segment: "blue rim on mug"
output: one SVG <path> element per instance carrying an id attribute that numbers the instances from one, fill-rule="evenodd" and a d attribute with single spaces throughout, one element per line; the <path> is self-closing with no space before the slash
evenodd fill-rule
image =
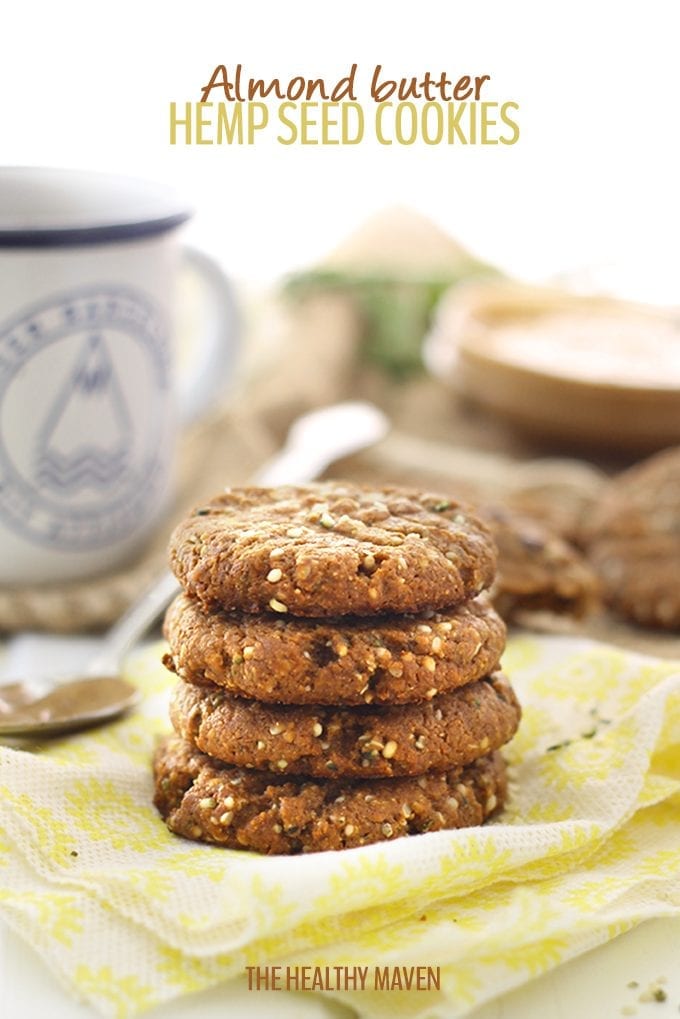
<path id="1" fill-rule="evenodd" d="M 0 166 L 0 249 L 70 247 L 130 241 L 157 236 L 180 226 L 191 217 L 192 211 L 170 187 L 154 182 L 102 172 L 42 167 Z M 112 196 L 117 196 L 118 203 L 111 207 Z"/>

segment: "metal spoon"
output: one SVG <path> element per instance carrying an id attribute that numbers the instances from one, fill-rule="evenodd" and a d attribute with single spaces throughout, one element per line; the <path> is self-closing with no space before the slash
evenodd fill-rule
<path id="1" fill-rule="evenodd" d="M 128 710 L 139 700 L 139 691 L 120 677 L 121 664 L 127 652 L 159 616 L 179 589 L 176 579 L 166 570 L 112 628 L 104 639 L 101 651 L 81 675 L 59 678 L 39 677 L 0 686 L 0 737 L 52 736 L 70 732 L 114 718 Z M 334 461 L 372 445 L 385 435 L 388 429 L 388 420 L 376 407 L 364 402 L 347 402 L 333 405 L 303 415 L 292 425 L 283 449 L 263 466 L 252 479 L 253 484 L 267 486 L 308 482 L 317 477 Z"/>

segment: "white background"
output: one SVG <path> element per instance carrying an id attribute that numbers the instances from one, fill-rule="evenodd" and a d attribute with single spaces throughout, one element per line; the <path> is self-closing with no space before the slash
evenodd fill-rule
<path id="1" fill-rule="evenodd" d="M 239 0 L 99 0 L 21 0 L 3 5 L 0 49 L 0 163 L 75 166 L 151 177 L 177 184 L 198 211 L 188 233 L 239 279 L 260 282 L 315 260 L 374 210 L 396 203 L 409 205 L 432 217 L 472 250 L 516 273 L 535 278 L 580 266 L 620 265 L 634 292 L 677 299 L 680 167 L 677 122 L 680 94 L 677 0 L 534 0 L 429 0 L 421 5 L 411 0 Z M 490 99 L 518 101 L 521 139 L 515 146 L 384 148 L 370 141 L 351 148 L 284 147 L 263 140 L 254 147 L 169 147 L 168 114 L 170 101 L 197 100 L 216 63 L 239 63 L 253 76 L 342 76 L 356 61 L 364 82 L 377 62 L 395 77 L 447 70 L 449 77 L 491 73 Z M 507 1016 L 620 1015 L 628 975 L 647 980 L 673 967 L 673 934 L 659 922 L 530 986 L 521 997 L 491 1007 L 489 1014 Z M 12 939 L 0 955 L 6 978 L 5 1014 L 83 1016 L 91 1013 L 58 994 L 45 970 L 35 968 L 32 954 Z M 183 1000 L 165 1009 L 168 1015 L 195 1016 L 193 1000 Z M 227 1004 L 215 997 L 215 1014 L 226 1014 Z M 668 1014 L 677 1006 L 675 999 L 654 1012 Z"/>
<path id="2" fill-rule="evenodd" d="M 676 1 L 529 0 L 433 0 L 421 5 L 403 0 L 272 0 L 256 2 L 225 0 L 119 0 L 105 4 L 85 0 L 27 1 L 5 6 L 0 46 L 0 162 L 101 168 L 178 183 L 198 211 L 189 233 L 240 279 L 265 280 L 319 257 L 371 211 L 399 201 L 427 213 L 473 250 L 520 274 L 536 278 L 563 269 L 619 262 L 645 291 L 673 289 L 679 231 L 677 114 L 680 83 Z M 263 139 L 254 146 L 169 147 L 169 101 L 197 100 L 215 65 L 240 63 L 251 76 L 342 76 L 355 61 L 365 85 L 376 62 L 397 77 L 446 70 L 454 79 L 463 74 L 492 74 L 487 98 L 518 101 L 521 138 L 515 146 L 383 146 L 367 141 L 353 148 L 284 146 Z"/>

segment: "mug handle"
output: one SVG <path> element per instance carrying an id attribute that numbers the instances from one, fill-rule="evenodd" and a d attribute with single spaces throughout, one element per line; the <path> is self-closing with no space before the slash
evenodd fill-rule
<path id="1" fill-rule="evenodd" d="M 176 312 L 178 335 L 186 334 L 189 338 L 186 343 L 178 342 L 178 406 L 180 422 L 186 426 L 204 416 L 224 395 L 233 376 L 240 343 L 240 318 L 236 300 L 230 283 L 218 263 L 201 251 L 185 246 L 182 251 L 178 292 L 180 298 Z"/>

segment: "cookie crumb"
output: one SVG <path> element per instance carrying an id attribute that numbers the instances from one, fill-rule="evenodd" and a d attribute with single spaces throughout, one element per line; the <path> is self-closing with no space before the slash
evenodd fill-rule
<path id="1" fill-rule="evenodd" d="M 651 982 L 645 990 L 638 996 L 638 1001 L 642 1003 L 655 1002 L 664 1003 L 667 999 L 667 993 L 660 985 L 665 982 L 665 978 L 660 978 L 655 981 Z"/>

